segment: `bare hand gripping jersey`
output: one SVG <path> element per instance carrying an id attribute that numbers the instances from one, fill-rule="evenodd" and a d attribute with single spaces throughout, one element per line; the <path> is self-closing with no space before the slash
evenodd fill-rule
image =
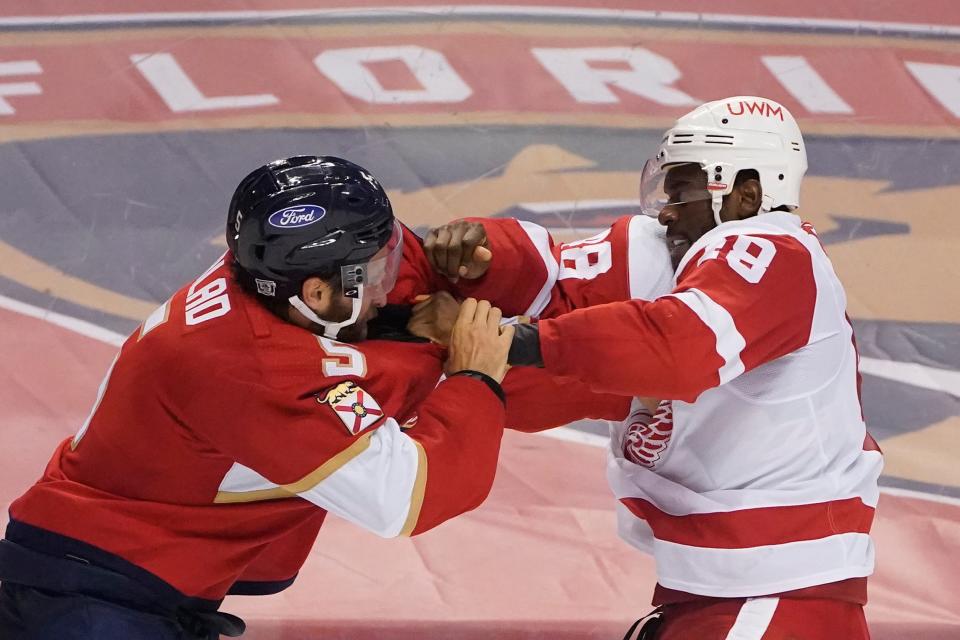
<path id="1" fill-rule="evenodd" d="M 586 384 L 595 391 L 667 399 L 653 416 L 637 402 L 630 418 L 612 432 L 608 477 L 619 504 L 620 535 L 656 558 L 661 602 L 676 597 L 668 591 L 719 597 L 758 596 L 844 582 L 845 589 L 809 591 L 809 595 L 862 599 L 866 594 L 861 579 L 873 572 L 874 552 L 869 532 L 878 496 L 877 482 L 882 464 L 880 452 L 866 431 L 859 401 L 858 357 L 845 310 L 845 294 L 811 227 L 789 213 L 771 212 L 744 221 L 724 223 L 703 236 L 691 248 L 678 268 L 673 291 L 657 290 L 669 265 L 664 255 L 640 253 L 646 245 L 626 229 L 656 222 L 622 218 L 608 231 L 583 244 L 553 246 L 545 232 L 526 223 L 486 222 L 495 264 L 512 269 L 525 262 L 539 279 L 504 292 L 501 304 L 553 316 L 574 307 L 594 306 L 540 321 L 540 343 L 547 369 Z M 597 259 L 572 262 L 566 280 L 561 278 L 565 247 L 590 246 Z M 481 294 L 496 283 L 484 279 L 470 285 Z M 631 285 L 643 279 L 646 289 Z"/>
<path id="2" fill-rule="evenodd" d="M 100 389 L 96 408 L 76 436 L 60 445 L 40 481 L 10 507 L 13 520 L 92 544 L 151 572 L 188 596 L 219 600 L 237 581 L 289 582 L 303 562 L 328 511 L 384 536 L 416 535 L 482 503 L 492 483 L 505 416 L 503 404 L 481 381 L 456 375 L 439 383 L 444 353 L 431 343 L 372 340 L 350 345 L 319 337 L 277 318 L 236 286 L 223 259 L 161 306 L 126 342 Z M 234 591 L 257 591 L 241 584 Z"/>

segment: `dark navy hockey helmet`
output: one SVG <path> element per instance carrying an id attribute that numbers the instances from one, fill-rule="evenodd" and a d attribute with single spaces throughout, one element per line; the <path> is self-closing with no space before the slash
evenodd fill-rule
<path id="1" fill-rule="evenodd" d="M 241 181 L 232 198 L 226 228 L 227 243 L 239 268 L 239 274 L 259 296 L 285 299 L 296 298 L 305 279 L 315 274 L 340 274 L 345 295 L 356 298 L 362 286 L 389 291 L 395 281 L 401 250 L 402 234 L 385 191 L 376 179 L 362 167 L 343 159 L 331 156 L 296 156 L 272 162 L 257 169 Z"/>

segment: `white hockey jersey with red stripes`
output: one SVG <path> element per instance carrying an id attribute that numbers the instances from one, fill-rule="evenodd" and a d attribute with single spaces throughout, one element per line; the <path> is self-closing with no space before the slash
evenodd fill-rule
<path id="1" fill-rule="evenodd" d="M 619 532 L 628 542 L 655 555 L 660 586 L 690 594 L 719 597 L 745 597 L 780 593 L 867 576 L 873 571 L 874 551 L 869 531 L 877 502 L 881 455 L 865 428 L 859 400 L 858 359 L 842 286 L 811 228 L 790 213 L 774 212 L 717 227 L 695 242 L 676 271 L 673 291 L 650 301 L 636 299 L 636 290 L 610 305 L 611 298 L 590 300 L 592 306 L 540 321 L 541 348 L 548 371 L 583 381 L 596 391 L 666 399 L 653 417 L 636 401 L 632 415 L 612 433 L 607 476 L 619 503 Z M 656 283 L 657 262 L 648 265 L 635 249 L 617 263 L 617 239 L 628 240 L 623 219 L 602 240 L 612 243 L 613 264 L 601 277 L 626 283 L 644 265 L 646 282 Z M 491 235 L 494 263 L 515 248 L 502 241 L 500 229 Z M 562 256 L 562 244 L 559 251 L 525 249 L 548 263 Z M 531 244 L 541 244 L 525 222 L 524 234 Z M 629 242 L 630 249 L 649 246 Z"/>

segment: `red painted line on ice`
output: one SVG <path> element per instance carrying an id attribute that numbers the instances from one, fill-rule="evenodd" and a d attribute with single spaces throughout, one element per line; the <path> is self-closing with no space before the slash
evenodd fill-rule
<path id="1" fill-rule="evenodd" d="M 909 23 L 924 22 L 941 25 L 960 25 L 960 4 L 952 0 L 915 0 L 911 2 L 889 2 L 879 3 L 874 0 L 849 0 L 808 2 L 802 3 L 791 0 L 725 0 L 721 3 L 711 0 L 674 0 L 668 5 L 669 11 L 715 14 L 720 10 L 725 14 L 869 21 L 889 21 Z M 28 5 L 9 3 L 0 7 L 0 16 L 34 15 L 39 16 L 55 16 L 83 14 L 129 13 L 132 5 L 128 0 L 35 0 Z M 448 0 L 421 0 L 413 2 L 392 2 L 388 0 L 246 0 L 237 8 L 247 11 L 298 10 L 342 8 L 466 5 L 479 4 L 472 2 L 452 2 Z M 489 6 L 516 7 L 520 6 L 658 11 L 664 11 L 665 3 L 661 0 L 525 0 L 519 3 L 502 0 L 492 0 L 482 3 Z M 204 12 L 223 11 L 228 3 L 218 0 L 146 0 L 135 5 L 139 13 L 170 12 Z"/>

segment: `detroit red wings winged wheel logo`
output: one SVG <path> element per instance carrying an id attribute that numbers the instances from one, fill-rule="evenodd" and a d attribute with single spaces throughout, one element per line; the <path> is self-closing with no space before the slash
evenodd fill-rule
<path id="1" fill-rule="evenodd" d="M 350 380 L 339 384 L 329 390 L 322 396 L 317 397 L 318 403 L 328 404 L 343 423 L 351 435 L 355 435 L 377 422 L 385 414 L 378 403 L 363 389 Z"/>
<path id="2" fill-rule="evenodd" d="M 623 443 L 624 456 L 633 463 L 652 469 L 660 459 L 661 453 L 667 448 L 672 434 L 673 424 L 672 405 L 671 401 L 665 400 L 660 403 L 655 414 L 651 416 L 645 408 L 636 411 L 629 416 Z"/>

